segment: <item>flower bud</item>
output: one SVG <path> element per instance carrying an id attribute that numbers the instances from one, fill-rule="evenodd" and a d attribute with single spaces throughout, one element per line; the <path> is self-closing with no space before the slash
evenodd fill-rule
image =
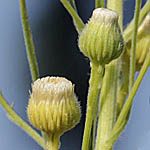
<path id="1" fill-rule="evenodd" d="M 138 34 L 138 39 L 143 38 L 145 36 L 149 36 L 150 34 L 150 11 L 146 16 L 144 20 L 140 26 L 139 25 Z"/>
<path id="2" fill-rule="evenodd" d="M 118 22 L 118 16 L 116 12 L 108 9 L 102 8 L 98 8 L 93 11 L 93 14 L 91 18 L 87 24 L 86 25 L 79 37 L 79 47 L 85 56 L 89 57 L 89 59 L 93 62 L 101 64 L 99 65 L 103 65 L 107 64 L 114 59 L 115 59 L 120 56 L 121 52 L 122 54 L 124 44 L 123 43 L 123 39 Z"/>
<path id="3" fill-rule="evenodd" d="M 79 122 L 81 114 L 80 113 L 80 107 L 76 97 L 74 93 L 74 87 L 71 82 L 64 78 L 60 77 L 44 77 L 46 78 L 39 79 L 34 82 L 32 86 L 32 94 L 31 92 L 27 111 L 28 117 L 33 126 L 40 130 L 44 131 L 49 134 L 53 135 L 54 134 L 60 135 L 64 133 L 66 131 L 72 128 Z"/>
<path id="4" fill-rule="evenodd" d="M 150 13 L 148 13 L 143 22 L 140 26 L 138 30 L 138 38 L 136 50 L 136 70 L 139 71 L 145 60 L 148 53 L 149 51 L 150 53 Z"/>
<path id="5" fill-rule="evenodd" d="M 139 71 L 145 60 L 148 53 L 149 51 L 150 53 L 150 13 L 148 13 L 141 25 L 140 25 L 138 29 L 136 50 L 136 71 Z M 130 56 L 131 42 L 130 44 L 129 42 L 127 49 L 127 53 L 130 58 Z"/>
<path id="6" fill-rule="evenodd" d="M 136 71 L 139 71 L 144 63 L 145 60 L 148 53 L 149 51 L 150 53 L 150 35 L 149 37 L 145 37 L 144 39 L 144 37 L 140 40 L 137 42 L 136 57 Z"/>

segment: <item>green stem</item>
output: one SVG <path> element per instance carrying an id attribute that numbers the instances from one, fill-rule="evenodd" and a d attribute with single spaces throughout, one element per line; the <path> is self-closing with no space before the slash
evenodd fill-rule
<path id="1" fill-rule="evenodd" d="M 141 8 L 139 19 L 139 23 L 138 21 L 139 25 L 140 25 L 149 11 L 150 11 L 150 4 L 148 0 L 142 9 Z M 124 32 L 124 38 L 127 43 L 132 37 L 134 22 L 134 18 L 129 25 L 127 27 Z"/>
<path id="2" fill-rule="evenodd" d="M 127 57 L 124 53 L 121 58 L 122 61 L 121 66 L 121 76 L 120 83 L 117 99 L 117 115 L 118 113 L 117 117 L 119 115 L 124 103 L 126 98 L 128 94 L 129 80 L 129 60 L 128 55 Z"/>
<path id="3" fill-rule="evenodd" d="M 44 148 L 45 147 L 45 143 L 41 136 L 34 130 L 23 120 L 22 120 L 21 116 L 20 118 L 18 114 L 17 116 L 17 114 L 13 109 L 5 100 L 1 94 L 1 91 L 0 94 L 0 102 L 3 107 L 8 114 L 8 118 L 11 120 L 25 131 L 29 135 L 40 145 Z"/>
<path id="4" fill-rule="evenodd" d="M 93 63 L 92 62 L 91 75 L 89 83 L 90 85 L 88 99 L 87 110 L 87 114 L 86 119 L 84 132 L 83 141 L 82 150 L 88 150 L 89 146 L 90 139 L 91 133 L 91 129 L 95 120 L 96 117 L 97 119 L 97 108 L 96 104 L 98 103 L 97 100 L 99 100 L 99 95 L 102 83 L 102 80 L 104 72 L 104 67 L 100 65 Z"/>
<path id="5" fill-rule="evenodd" d="M 89 150 L 94 150 L 95 144 L 96 128 L 97 122 L 97 115 L 96 115 L 93 122 L 91 132 L 92 130 L 91 134 L 92 132 L 91 139 L 91 146 L 89 146 Z M 97 102 L 100 102 L 98 100 L 97 98 Z M 97 107 L 99 104 L 96 104 Z M 98 110 L 98 107 L 97 108 Z"/>
<path id="6" fill-rule="evenodd" d="M 119 70 L 120 58 L 118 58 L 118 59 L 112 62 L 106 67 L 105 74 L 103 82 L 102 90 L 101 95 L 101 100 L 99 117 L 97 134 L 96 145 L 96 150 L 112 150 L 112 144 L 111 147 L 108 147 L 107 142 L 110 136 L 116 120 L 117 114 L 117 96 L 118 92 L 119 74 Z M 122 26 L 123 4 L 123 0 L 108 0 L 107 3 L 107 8 L 114 10 L 118 13 L 119 17 L 119 24 L 122 31 Z"/>
<path id="7" fill-rule="evenodd" d="M 122 31 L 123 23 L 122 24 L 123 20 L 123 0 L 107 0 L 107 8 L 114 10 L 118 13 L 119 17 L 119 24 L 121 28 Z"/>
<path id="8" fill-rule="evenodd" d="M 39 74 L 37 62 L 35 52 L 34 45 L 33 41 L 30 27 L 29 22 L 28 15 L 27 13 L 25 0 L 19 0 L 20 2 L 20 7 L 21 15 L 22 25 L 24 33 L 24 37 L 25 41 L 26 49 L 28 60 L 30 66 L 31 74 L 33 81 L 35 81 L 39 76 Z"/>
<path id="9" fill-rule="evenodd" d="M 104 8 L 105 6 L 105 0 L 95 0 L 95 8 Z"/>
<path id="10" fill-rule="evenodd" d="M 150 50 L 143 65 L 138 76 L 136 81 L 135 82 L 131 91 L 127 99 L 125 104 L 124 105 L 115 125 L 112 131 L 111 136 L 114 136 L 115 137 L 110 144 L 110 145 L 114 145 L 113 144 L 118 137 L 121 132 L 117 133 L 118 130 L 123 123 L 126 122 L 126 118 L 132 105 L 133 100 L 136 93 L 145 74 L 147 70 L 150 65 Z M 119 135 L 115 136 L 115 134 L 116 133 Z M 122 131 L 121 129 L 120 131 Z"/>
<path id="11" fill-rule="evenodd" d="M 107 8 L 114 10 L 118 13 L 119 17 L 119 24 L 122 32 L 123 28 L 123 0 L 107 0 Z M 117 90 L 118 88 L 118 94 L 119 92 L 119 87 L 121 87 L 120 83 L 121 85 L 119 77 L 120 69 L 119 71 L 120 62 L 122 58 L 120 58 L 120 61 L 118 58 L 118 73 L 116 72 L 118 74 L 118 78 L 117 79 L 118 85 Z M 118 102 L 118 99 L 117 100 Z"/>
<path id="12" fill-rule="evenodd" d="M 99 89 L 98 96 L 97 97 L 95 106 L 98 106 L 96 107 L 95 108 L 95 113 L 93 114 L 95 114 L 92 125 L 91 134 L 92 132 L 91 139 L 91 147 L 89 147 L 89 150 L 94 150 L 95 144 L 96 130 L 97 125 L 97 121 L 99 106 L 99 101 L 100 103 L 99 98 L 100 94 L 100 90 Z"/>
<path id="13" fill-rule="evenodd" d="M 98 125 L 97 133 L 96 146 L 96 150 L 109 150 L 113 148 L 108 149 L 106 142 L 110 135 L 113 128 L 114 124 L 116 120 L 117 108 L 117 83 L 118 73 L 117 75 L 118 69 L 118 61 L 116 60 L 106 66 L 105 73 L 105 75 L 103 79 L 103 85 L 101 90 L 100 101 L 100 109 Z"/>
<path id="14" fill-rule="evenodd" d="M 131 47 L 130 63 L 129 78 L 129 92 L 130 92 L 133 86 L 134 82 L 135 73 L 136 61 L 136 44 L 137 38 L 138 24 L 140 11 L 141 5 L 141 0 L 136 0 L 136 6 L 134 20 L 134 26 L 133 35 Z"/>
<path id="15" fill-rule="evenodd" d="M 32 78 L 33 81 L 37 80 L 38 76 L 39 78 L 39 73 L 37 61 L 35 53 L 34 43 L 33 42 L 32 35 L 29 22 L 26 6 L 26 4 L 25 0 L 19 0 L 20 2 L 20 6 L 21 16 L 22 24 L 24 35 L 25 42 L 26 46 L 26 50 L 29 64 Z M 42 134 L 45 140 L 46 140 L 46 136 L 47 136 L 45 132 L 42 132 Z"/>
<path id="16" fill-rule="evenodd" d="M 70 0 L 70 3 L 73 8 L 77 11 L 76 5 L 74 0 Z"/>
<path id="17" fill-rule="evenodd" d="M 79 35 L 84 27 L 84 24 L 80 17 L 78 15 L 76 11 L 75 10 L 68 1 L 69 0 L 60 0 L 64 6 L 70 14 L 73 19 L 74 23 L 75 26 L 78 33 Z"/>
<path id="18" fill-rule="evenodd" d="M 48 138 L 46 146 L 46 150 L 59 150 L 60 144 L 59 138 L 60 140 L 60 138 L 61 137 L 55 134 L 51 134 L 47 136 L 49 137 Z"/>

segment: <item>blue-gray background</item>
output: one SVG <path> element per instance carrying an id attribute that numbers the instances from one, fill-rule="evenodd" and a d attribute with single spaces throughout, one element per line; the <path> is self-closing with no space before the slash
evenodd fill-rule
<path id="1" fill-rule="evenodd" d="M 40 76 L 53 75 L 65 76 L 72 81 L 76 85 L 75 89 L 78 97 L 81 102 L 83 115 L 81 123 L 75 128 L 67 133 L 61 138 L 62 150 L 77 150 L 81 149 L 81 141 L 83 132 L 86 102 L 86 96 L 88 89 L 88 82 L 90 70 L 88 59 L 84 58 L 77 46 L 77 34 L 72 24 L 71 18 L 58 0 L 46 0 L 44 1 L 38 0 L 27 1 L 27 6 L 30 19 L 30 22 L 34 38 L 38 62 L 40 70 Z M 31 87 L 31 78 L 26 55 L 23 36 L 21 27 L 19 9 L 19 0 L 0 0 L 0 88 L 2 91 L 4 96 L 10 104 L 14 103 L 14 108 L 22 118 L 27 121 L 26 110 L 29 94 L 28 92 Z M 141 85 L 135 98 L 130 120 L 125 130 L 116 143 L 114 149 L 119 150 L 149 150 L 150 144 L 150 106 L 149 102 L 150 94 L 150 69 L 146 75 Z M 41 150 L 41 147 L 36 144 L 27 134 L 7 119 L 4 109 L 0 105 L 0 150 Z M 94 0 L 84 0 L 80 1 L 78 0 L 77 4 L 80 15 L 83 19 L 85 23 L 90 16 L 94 7 Z M 125 0 L 124 21 L 124 26 L 133 17 L 134 0 Z"/>

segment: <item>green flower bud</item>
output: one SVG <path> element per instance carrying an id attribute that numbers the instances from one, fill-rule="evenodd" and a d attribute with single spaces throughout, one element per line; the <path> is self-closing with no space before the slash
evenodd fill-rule
<path id="1" fill-rule="evenodd" d="M 27 111 L 28 117 L 33 126 L 40 130 L 44 131 L 50 135 L 60 135 L 64 133 L 66 131 L 72 128 L 79 122 L 81 114 L 80 111 L 80 107 L 76 97 L 74 93 L 74 87 L 71 82 L 64 78 L 60 77 L 44 77 L 46 78 L 39 79 L 34 82 L 32 86 L 32 94 L 31 92 Z"/>
<path id="2" fill-rule="evenodd" d="M 146 16 L 144 20 L 140 26 L 139 25 L 138 34 L 138 39 L 140 39 L 144 37 L 145 36 L 150 36 L 150 11 Z"/>
<path id="3" fill-rule="evenodd" d="M 118 58 L 122 52 L 123 50 L 124 45 L 123 43 L 123 39 L 118 22 L 118 16 L 116 12 L 108 9 L 102 8 L 98 8 L 93 11 L 93 14 L 91 18 L 87 24 L 86 25 L 79 37 L 79 47 L 81 51 L 86 56 L 93 62 L 103 65 L 107 64 L 114 59 Z"/>
<path id="4" fill-rule="evenodd" d="M 150 36 L 148 37 L 144 37 L 140 40 L 139 40 L 137 44 L 136 55 L 136 71 L 139 71 L 144 63 L 145 60 L 148 53 L 149 51 L 150 53 Z"/>
<path id="5" fill-rule="evenodd" d="M 136 71 L 139 71 L 144 63 L 145 60 L 148 53 L 149 51 L 150 53 L 150 13 L 148 13 L 141 25 L 140 25 L 138 29 L 136 50 Z M 131 45 L 131 41 L 128 45 L 127 50 L 128 57 L 130 57 Z"/>
<path id="6" fill-rule="evenodd" d="M 150 53 L 150 13 L 148 13 L 143 22 L 140 26 L 138 30 L 138 37 L 136 51 L 136 70 L 139 71 L 141 67 L 144 63 L 145 60 L 148 53 L 149 51 Z"/>

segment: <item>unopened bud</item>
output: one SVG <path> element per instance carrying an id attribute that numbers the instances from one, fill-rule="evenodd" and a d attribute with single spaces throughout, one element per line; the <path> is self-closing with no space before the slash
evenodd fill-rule
<path id="1" fill-rule="evenodd" d="M 60 77 L 44 77 L 46 78 L 39 79 L 34 82 L 32 86 L 32 94 L 31 92 L 27 111 L 28 117 L 33 126 L 40 130 L 44 131 L 49 134 L 52 135 L 60 135 L 64 133 L 66 131 L 72 128 L 79 122 L 81 114 L 80 113 L 80 107 L 76 97 L 74 93 L 74 87 L 71 82 L 64 78 Z"/>
<path id="2" fill-rule="evenodd" d="M 144 63 L 145 60 L 147 55 L 148 55 L 148 52 L 150 52 L 150 35 L 149 37 L 145 36 L 147 37 L 144 37 L 140 40 L 137 42 L 136 55 L 136 71 L 139 71 Z"/>
<path id="3" fill-rule="evenodd" d="M 150 11 L 146 16 L 143 22 L 139 27 L 138 32 L 138 38 L 142 38 L 144 36 L 150 35 Z"/>
<path id="4" fill-rule="evenodd" d="M 97 63 L 101 65 L 107 64 L 114 59 L 115 59 L 120 56 L 121 52 L 122 54 L 124 44 L 123 43 L 123 39 L 118 22 L 118 16 L 116 12 L 108 9 L 102 8 L 98 8 L 93 11 L 93 15 L 92 16 L 88 23 L 86 25 L 79 37 L 79 47 L 81 51 L 86 56 L 93 62 Z"/>
<path id="5" fill-rule="evenodd" d="M 143 22 L 139 28 L 138 31 L 138 38 L 136 52 L 136 69 L 139 70 L 140 70 L 140 69 L 144 62 L 148 53 L 149 51 L 150 53 L 150 11 L 145 18 Z"/>
<path id="6" fill-rule="evenodd" d="M 140 26 L 139 25 L 137 37 L 136 50 L 136 71 L 139 71 L 141 68 L 145 60 L 148 53 L 149 51 L 150 53 L 150 11 L 145 18 Z M 130 58 L 131 45 L 130 43 L 129 46 L 127 48 L 127 53 Z"/>

